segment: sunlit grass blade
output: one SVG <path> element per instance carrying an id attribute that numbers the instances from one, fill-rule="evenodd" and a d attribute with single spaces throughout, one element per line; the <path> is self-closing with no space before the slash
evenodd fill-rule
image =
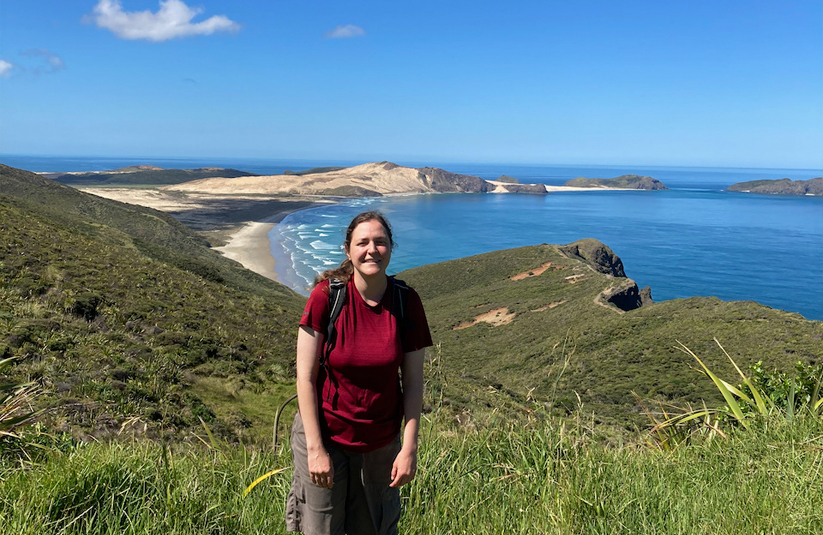
<path id="1" fill-rule="evenodd" d="M 283 468 L 275 469 L 268 472 L 264 474 L 256 479 L 245 489 L 243 493 L 243 497 L 247 496 L 251 490 L 261 482 L 272 476 L 282 472 L 288 468 L 284 467 Z"/>

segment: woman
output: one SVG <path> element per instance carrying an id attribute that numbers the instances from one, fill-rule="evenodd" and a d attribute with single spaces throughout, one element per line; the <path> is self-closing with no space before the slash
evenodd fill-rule
<path id="1" fill-rule="evenodd" d="M 297 390 L 299 411 L 292 428 L 292 448 L 295 470 L 287 506 L 287 529 L 311 535 L 331 534 L 372 535 L 396 534 L 400 512 L 399 487 L 410 482 L 416 474 L 419 423 L 422 405 L 424 348 L 433 344 L 419 296 L 409 288 L 401 323 L 393 312 L 394 279 L 386 275 L 394 244 L 389 223 L 380 212 L 366 212 L 355 217 L 347 228 L 344 247 L 347 258 L 337 269 L 325 272 L 318 277 L 301 319 L 297 342 Z M 331 278 L 346 282 L 346 301 L 335 324 L 337 333 L 333 347 L 321 367 L 321 360 L 330 312 L 329 297 Z M 403 418 L 405 422 L 401 447 L 400 432 Z"/>

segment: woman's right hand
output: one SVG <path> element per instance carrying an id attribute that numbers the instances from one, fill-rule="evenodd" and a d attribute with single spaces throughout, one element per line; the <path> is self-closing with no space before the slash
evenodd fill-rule
<path id="1" fill-rule="evenodd" d="M 322 447 L 309 449 L 308 454 L 308 467 L 312 483 L 323 488 L 332 489 L 334 482 L 334 468 L 330 456 L 325 448 L 321 446 Z"/>

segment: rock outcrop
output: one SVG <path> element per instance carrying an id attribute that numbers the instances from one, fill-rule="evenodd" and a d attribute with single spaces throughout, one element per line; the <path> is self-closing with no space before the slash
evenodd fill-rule
<path id="1" fill-rule="evenodd" d="M 596 239 L 589 238 L 579 240 L 563 246 L 559 246 L 559 250 L 567 256 L 580 259 L 586 262 L 594 269 L 599 272 L 616 277 L 626 277 L 622 260 L 607 246 Z"/>
<path id="2" fill-rule="evenodd" d="M 459 192 L 484 193 L 490 191 L 490 186 L 487 181 L 475 176 L 452 173 L 439 168 L 427 167 L 418 169 L 421 178 L 433 191 L 442 193 Z"/>
<path id="3" fill-rule="evenodd" d="M 568 257 L 575 258 L 583 261 L 596 271 L 622 280 L 604 290 L 600 295 L 601 302 L 610 304 L 624 311 L 630 311 L 652 303 L 651 289 L 647 286 L 641 290 L 634 281 L 626 277 L 622 260 L 607 246 L 595 239 L 588 238 L 558 247 L 559 251 Z"/>

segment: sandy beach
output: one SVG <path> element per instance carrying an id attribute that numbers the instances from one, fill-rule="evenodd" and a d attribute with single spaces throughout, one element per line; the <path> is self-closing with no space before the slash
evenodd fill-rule
<path id="1" fill-rule="evenodd" d="M 238 262 L 248 269 L 273 280 L 278 280 L 268 234 L 272 228 L 289 214 L 302 209 L 333 203 L 333 201 L 314 198 L 255 195 L 237 195 L 169 192 L 154 188 L 142 189 L 108 187 L 104 188 L 82 188 L 85 192 L 117 201 L 144 206 L 168 213 L 188 226 L 204 234 L 214 249 L 228 258 Z"/>
<path id="2" fill-rule="evenodd" d="M 268 234 L 277 223 L 294 210 L 276 214 L 263 221 L 247 223 L 235 233 L 230 235 L 226 244 L 222 246 L 212 248 L 228 258 L 238 262 L 248 269 L 268 278 L 280 282 L 275 271 L 276 262 L 271 252 L 271 246 Z"/>

